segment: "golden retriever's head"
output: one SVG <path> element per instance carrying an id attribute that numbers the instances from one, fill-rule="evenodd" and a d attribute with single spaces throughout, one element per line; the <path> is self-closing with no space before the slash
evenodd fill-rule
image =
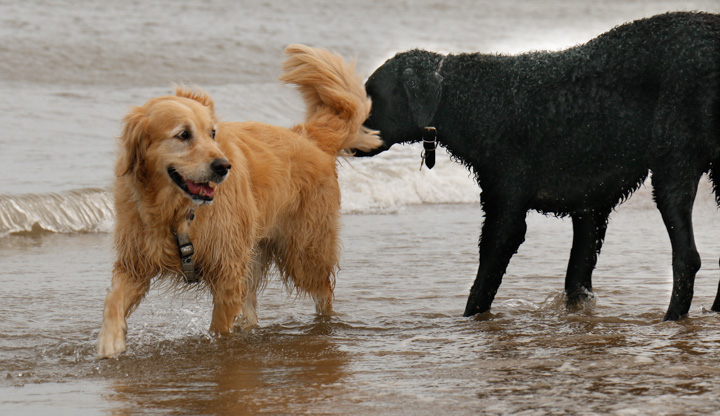
<path id="1" fill-rule="evenodd" d="M 203 92 L 192 91 L 183 87 L 177 87 L 175 96 L 153 98 L 142 106 L 133 108 L 124 120 L 124 126 L 121 138 L 121 154 L 116 167 L 116 175 L 121 176 L 130 175 L 144 190 L 157 191 L 156 187 L 170 186 L 196 202 L 211 202 L 214 196 L 215 186 L 225 179 L 231 166 L 215 141 L 215 128 L 217 122 L 214 112 L 214 104 L 210 96 Z"/>

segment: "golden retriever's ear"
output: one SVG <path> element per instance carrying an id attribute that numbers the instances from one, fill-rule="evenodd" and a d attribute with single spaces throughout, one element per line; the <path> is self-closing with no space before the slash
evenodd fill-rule
<path id="1" fill-rule="evenodd" d="M 123 130 L 120 138 L 121 144 L 121 150 L 117 164 L 115 173 L 118 177 L 130 174 L 140 176 L 140 168 L 144 161 L 148 144 L 146 128 L 147 120 L 145 116 L 145 111 L 143 107 L 135 107 L 123 118 Z"/>
<path id="2" fill-rule="evenodd" d="M 214 102 L 212 98 L 208 93 L 201 89 L 197 88 L 190 88 L 183 85 L 177 85 L 175 88 L 176 96 L 191 99 L 196 101 L 208 107 L 214 120 L 215 116 Z"/>

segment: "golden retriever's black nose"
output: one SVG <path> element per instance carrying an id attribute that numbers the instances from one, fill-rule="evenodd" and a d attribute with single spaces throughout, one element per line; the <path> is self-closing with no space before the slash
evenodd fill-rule
<path id="1" fill-rule="evenodd" d="M 226 159 L 215 159 L 211 164 L 211 170 L 216 174 L 220 176 L 225 176 L 228 172 L 231 167 L 230 162 Z"/>

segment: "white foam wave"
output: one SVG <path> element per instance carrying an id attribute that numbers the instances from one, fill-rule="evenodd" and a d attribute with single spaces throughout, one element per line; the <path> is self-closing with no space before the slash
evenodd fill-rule
<path id="1" fill-rule="evenodd" d="M 432 170 L 418 171 L 420 163 L 420 146 L 400 146 L 373 158 L 351 158 L 341 161 L 339 169 L 339 178 L 342 194 L 342 213 L 380 213 L 393 212 L 406 205 L 429 203 L 456 203 L 477 202 L 479 191 L 465 168 L 450 160 L 445 151 L 439 152 L 436 167 Z M 85 188 L 57 193 L 14 195 L 0 195 L 0 237 L 15 233 L 42 231 L 65 233 L 90 232 L 110 232 L 113 226 L 115 214 L 111 191 L 100 188 Z"/>
<path id="2" fill-rule="evenodd" d="M 377 213 L 392 212 L 404 206 L 418 204 L 471 203 L 479 202 L 480 190 L 468 170 L 460 164 L 451 160 L 445 149 L 438 149 L 435 167 L 431 170 L 424 167 L 420 170 L 422 145 L 396 146 L 385 152 L 371 158 L 350 158 L 342 162 L 339 171 L 339 178 L 342 194 L 342 213 Z"/>
<path id="3" fill-rule="evenodd" d="M 85 232 L 108 232 L 112 229 L 114 210 L 111 194 L 105 190 L 95 187 L 58 193 L 18 195 L 0 195 L 0 238 L 12 233 L 29 232 L 39 230 L 62 233 Z"/>
<path id="4" fill-rule="evenodd" d="M 394 146 L 391 150 L 371 158 L 347 158 L 340 161 L 338 172 L 342 198 L 341 214 L 372 214 L 393 213 L 406 206 L 420 204 L 447 204 L 478 203 L 480 190 L 469 171 L 462 165 L 451 160 L 447 152 L 439 148 L 436 165 L 431 171 L 425 167 L 419 170 L 421 145 Z M 0 195 L 0 237 L 15 233 L 42 231 L 65 233 L 92 232 L 110 232 L 113 228 L 115 213 L 111 192 L 107 189 L 97 188 L 86 188 L 77 190 L 46 194 Z M 651 184 L 642 187 L 626 202 L 621 205 L 617 210 L 656 210 L 651 195 Z M 701 183 L 695 206 L 697 212 L 714 212 L 717 208 L 709 181 L 705 178 Z"/>

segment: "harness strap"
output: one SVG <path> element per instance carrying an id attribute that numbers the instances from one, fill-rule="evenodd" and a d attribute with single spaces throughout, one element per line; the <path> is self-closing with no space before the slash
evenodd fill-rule
<path id="1" fill-rule="evenodd" d="M 177 235 L 177 241 L 180 254 L 181 268 L 186 283 L 197 283 L 199 280 L 195 273 L 193 257 L 194 251 L 193 245 L 189 238 L 188 234 L 185 233 Z"/>
<path id="2" fill-rule="evenodd" d="M 197 273 L 196 275 L 193 257 L 194 253 L 194 248 L 189 236 L 189 227 L 191 222 L 194 218 L 195 207 L 193 206 L 188 209 L 186 216 L 186 221 L 187 227 L 182 227 L 188 231 L 182 232 L 177 232 L 176 237 L 179 251 L 182 273 L 186 283 L 197 283 L 200 279 Z"/>

